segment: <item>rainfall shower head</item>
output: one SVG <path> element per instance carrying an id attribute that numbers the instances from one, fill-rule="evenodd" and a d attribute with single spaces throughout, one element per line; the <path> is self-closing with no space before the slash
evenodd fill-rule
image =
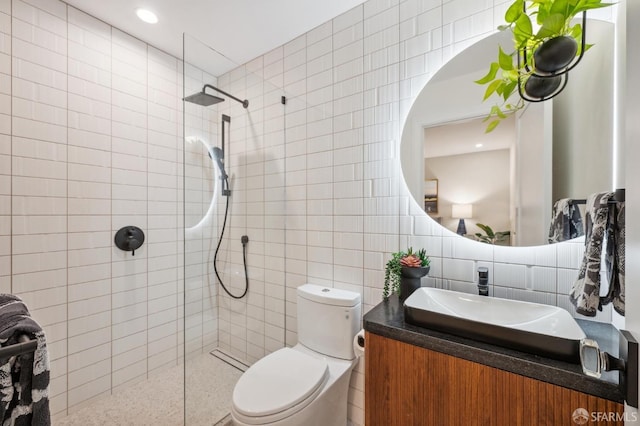
<path id="1" fill-rule="evenodd" d="M 224 99 L 216 96 L 205 93 L 203 89 L 203 91 L 193 94 L 184 98 L 184 101 L 190 102 L 199 105 L 206 107 L 219 103 L 224 101 Z"/>
<path id="2" fill-rule="evenodd" d="M 241 100 L 236 97 L 217 88 L 209 84 L 205 84 L 200 92 L 194 94 L 183 98 L 183 100 L 189 102 L 197 104 L 203 106 L 207 107 L 224 101 L 224 99 L 217 96 L 207 94 L 205 89 L 209 88 L 214 90 L 236 101 L 241 103 L 245 109 L 248 108 L 249 102 L 248 100 Z"/>

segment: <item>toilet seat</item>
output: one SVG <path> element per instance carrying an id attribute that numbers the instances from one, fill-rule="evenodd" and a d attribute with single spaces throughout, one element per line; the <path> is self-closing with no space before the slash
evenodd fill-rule
<path id="1" fill-rule="evenodd" d="M 291 415 L 307 406 L 321 392 L 329 377 L 329 371 L 327 361 L 289 348 L 283 348 L 261 359 L 248 369 L 237 382 L 233 394 L 233 408 L 236 414 L 241 416 L 244 422 L 258 424 L 267 421 L 276 421 Z"/>

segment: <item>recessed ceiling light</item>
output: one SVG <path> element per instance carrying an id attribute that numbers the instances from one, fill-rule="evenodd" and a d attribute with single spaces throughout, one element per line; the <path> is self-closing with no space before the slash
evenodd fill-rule
<path id="1" fill-rule="evenodd" d="M 477 148 L 479 148 L 483 147 L 483 144 L 482 143 L 479 143 L 475 144 L 476 149 Z"/>
<path id="2" fill-rule="evenodd" d="M 145 22 L 150 24 L 154 24 L 158 22 L 158 18 L 156 14 L 146 9 L 145 9 L 140 8 L 136 10 L 136 14 L 138 18 Z"/>

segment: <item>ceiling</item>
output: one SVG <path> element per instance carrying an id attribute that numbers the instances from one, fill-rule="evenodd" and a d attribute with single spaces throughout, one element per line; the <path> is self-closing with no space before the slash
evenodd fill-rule
<path id="1" fill-rule="evenodd" d="M 430 127 L 424 129 L 424 158 L 431 158 L 458 155 L 497 150 L 510 149 L 516 140 L 515 116 L 512 115 L 505 119 L 490 133 L 485 133 L 487 123 L 484 121 L 484 117 L 447 123 L 441 125 Z"/>
<path id="2" fill-rule="evenodd" d="M 253 59 L 287 42 L 350 9 L 364 2 L 364 0 L 160 0 L 63 0 L 67 3 L 178 58 L 183 58 L 183 32 L 201 41 L 217 52 L 212 55 L 209 71 L 217 76 Z M 160 22 L 153 25 L 144 23 L 137 18 L 135 12 L 136 8 L 146 8 L 157 14 Z M 188 60 L 191 53 L 187 52 Z"/>

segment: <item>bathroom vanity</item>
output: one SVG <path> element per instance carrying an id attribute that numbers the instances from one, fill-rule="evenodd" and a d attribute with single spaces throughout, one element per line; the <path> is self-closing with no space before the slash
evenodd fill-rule
<path id="1" fill-rule="evenodd" d="M 617 372 L 606 372 L 598 379 L 584 375 L 580 365 L 529 354 L 405 323 L 402 303 L 393 295 L 388 301 L 382 302 L 365 315 L 366 344 L 365 407 L 367 425 L 441 425 L 445 424 L 536 425 L 576 425 L 572 417 L 581 414 L 588 416 L 589 423 L 597 419 L 609 425 L 624 425 L 624 397 L 618 385 Z M 618 352 L 618 331 L 611 325 L 578 320 L 587 337 L 597 340 L 602 349 L 614 355 Z"/>

